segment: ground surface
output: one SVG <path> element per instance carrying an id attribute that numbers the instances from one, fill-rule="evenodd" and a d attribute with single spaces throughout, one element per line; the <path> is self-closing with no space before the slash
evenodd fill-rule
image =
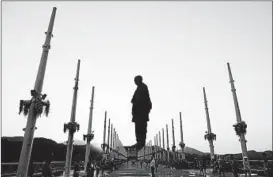
<path id="1" fill-rule="evenodd" d="M 151 176 L 151 173 L 150 168 L 146 167 L 143 164 L 142 169 L 139 164 L 131 164 L 130 161 L 127 165 L 127 163 L 119 167 L 120 168 L 111 172 L 105 171 L 104 174 L 105 177 L 120 177 L 118 176 L 125 177 L 140 177 Z M 173 170 L 159 166 L 157 172 L 155 172 L 155 177 L 205 177 L 201 175 L 199 175 L 199 170 L 193 169 L 177 170 L 173 169 Z M 206 173 L 207 171 L 206 177 L 213 177 L 211 169 L 207 169 Z M 233 177 L 233 173 L 225 173 L 225 177 Z M 100 174 L 97 176 L 95 171 L 94 177 L 103 177 L 100 170 Z M 86 176 L 86 173 L 83 171 L 81 171 L 80 176 Z M 251 177 L 256 177 L 258 176 L 253 174 L 253 176 Z M 244 175 L 239 175 L 239 177 L 244 177 Z M 72 177 L 73 172 L 72 170 L 71 173 L 71 177 Z"/>
<path id="2" fill-rule="evenodd" d="M 126 164 L 121 167 L 117 170 L 116 170 L 109 174 L 109 177 L 116 177 L 120 176 L 133 177 L 147 176 L 151 176 L 151 174 L 150 169 L 143 166 L 141 169 L 140 165 L 133 165 L 129 163 L 128 165 Z M 173 170 L 161 167 L 158 167 L 158 169 L 155 175 L 157 177 L 189 177 L 194 176 L 199 177 L 199 171 L 197 170 Z M 208 172 L 207 177 L 211 177 L 212 176 L 209 169 Z M 226 174 L 226 177 L 232 177 L 232 174 L 228 173 L 230 174 Z"/>
<path id="3" fill-rule="evenodd" d="M 107 177 L 120 177 L 118 176 L 125 177 L 140 177 L 151 176 L 151 174 L 150 169 L 143 166 L 141 169 L 140 165 L 133 165 L 129 163 L 130 164 L 125 164 L 118 169 L 110 173 L 107 172 L 109 171 L 105 171 L 104 176 Z M 159 167 L 158 168 L 158 169 L 156 173 L 155 172 L 155 177 L 201 177 L 199 174 L 199 170 L 192 169 L 186 170 L 172 170 L 167 168 Z M 209 169 L 208 168 L 206 177 L 213 177 L 213 175 L 211 173 L 211 169 Z M 226 172 L 225 177 L 233 177 L 232 173 L 227 173 Z M 86 176 L 86 173 L 83 171 L 81 171 L 80 176 Z M 73 171 L 71 171 L 71 175 L 69 176 L 73 177 Z M 98 177 L 102 177 L 101 172 L 100 173 L 98 176 Z M 94 177 L 97 177 L 96 173 L 95 172 Z M 258 176 L 254 176 L 252 177 L 256 177 Z"/>

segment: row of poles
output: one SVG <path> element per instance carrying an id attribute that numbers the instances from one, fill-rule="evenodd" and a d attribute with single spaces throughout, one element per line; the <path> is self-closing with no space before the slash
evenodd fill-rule
<path id="1" fill-rule="evenodd" d="M 122 143 L 119 138 L 119 136 L 112 124 L 110 118 L 108 120 L 108 138 L 106 143 L 106 136 L 107 118 L 107 112 L 105 112 L 104 126 L 103 133 L 103 143 L 101 146 L 103 151 L 104 157 L 104 158 L 109 159 L 123 159 L 123 160 L 127 159 L 127 153 Z"/>
<path id="2" fill-rule="evenodd" d="M 241 146 L 244 170 L 248 171 L 248 172 L 251 177 L 251 170 L 249 165 L 249 161 L 247 153 L 247 149 L 245 136 L 247 127 L 246 123 L 242 120 L 240 111 L 233 78 L 229 62 L 227 63 L 228 71 L 231 87 L 235 109 L 236 117 L 236 123 L 237 124 L 233 125 L 236 135 L 238 135 Z M 160 132 L 154 136 L 154 146 L 152 146 L 152 141 L 149 141 L 139 152 L 138 158 L 145 160 L 145 157 L 150 158 L 151 155 L 154 154 L 156 159 L 170 161 L 170 153 L 169 142 L 168 129 L 168 125 L 166 125 L 167 150 L 165 150 L 164 138 L 164 129 L 162 129 L 162 137 L 163 139 L 161 147 L 161 134 Z M 206 92 L 203 86 L 203 91 L 205 107 L 206 118 L 207 126 L 207 130 L 205 133 L 204 137 L 209 143 L 211 159 L 213 160 L 215 157 L 213 141 L 217 140 L 216 139 L 216 134 L 212 133 L 209 113 L 208 108 Z M 184 149 L 185 145 L 183 138 L 182 120 L 181 111 L 180 114 L 180 124 L 181 142 L 178 144 L 181 148 L 181 159 L 185 159 Z M 173 156 L 172 154 L 173 159 L 171 160 L 175 160 L 175 155 L 176 151 L 174 131 L 174 121 L 172 118 L 172 127 L 173 143 L 172 150 Z"/>
<path id="3" fill-rule="evenodd" d="M 103 136 L 103 144 L 101 144 L 101 147 L 103 151 L 103 158 L 108 159 L 127 159 L 126 152 L 120 140 L 115 128 L 113 128 L 113 124 L 111 124 L 111 132 L 110 129 L 110 120 L 109 118 L 108 131 L 108 140 L 106 144 L 106 128 L 107 116 L 107 112 L 105 111 L 104 125 Z M 68 177 L 70 173 L 71 167 L 72 156 L 73 148 L 73 136 L 75 132 L 79 130 L 79 125 L 75 120 L 77 100 L 77 95 L 79 75 L 80 65 L 80 60 L 78 60 L 77 71 L 75 81 L 74 91 L 73 98 L 72 109 L 70 122 L 68 124 L 64 124 L 64 131 L 69 130 L 66 159 L 65 168 L 65 176 Z M 89 158 L 90 152 L 90 143 L 94 137 L 94 133 L 92 130 L 92 122 L 93 112 L 94 104 L 93 106 L 94 98 L 94 94 L 95 88 L 93 85 L 92 89 L 92 93 L 90 110 L 88 126 L 87 134 L 83 135 L 83 140 L 88 142 L 86 143 L 85 164 L 85 171 L 86 169 Z"/>
<path id="4" fill-rule="evenodd" d="M 27 177 L 27 173 L 32 149 L 34 133 L 37 117 L 41 116 L 42 113 L 48 114 L 50 106 L 50 102 L 44 99 L 48 96 L 42 93 L 43 84 L 47 61 L 51 41 L 55 17 L 57 8 L 54 7 L 52 12 L 48 29 L 46 33 L 46 39 L 43 46 L 43 50 L 35 83 L 34 88 L 31 92 L 31 100 L 20 100 L 20 112 L 23 111 L 25 115 L 28 115 L 24 136 L 18 167 L 17 174 L 18 177 Z M 79 130 L 79 124 L 75 122 L 77 99 L 78 82 L 79 78 L 80 60 L 78 62 L 73 96 L 73 100 L 70 123 L 64 125 L 64 131 L 69 130 L 65 168 L 65 176 L 68 177 L 70 172 L 72 156 L 73 140 L 74 133 Z M 234 126 L 236 133 L 240 138 L 244 168 L 249 170 L 249 162 L 247 154 L 247 149 L 245 137 L 247 125 L 244 121 L 242 121 L 233 78 L 231 72 L 229 62 L 228 65 L 228 69 L 236 114 L 237 122 Z M 94 91 L 94 86 L 92 90 L 92 95 L 88 128 L 87 134 L 83 138 L 87 140 L 85 162 L 86 162 L 90 152 L 90 143 L 94 136 L 92 129 L 92 115 Z M 213 139 L 214 141 L 216 139 L 216 135 L 211 132 L 211 128 L 207 105 L 207 102 L 204 88 L 203 87 L 205 101 L 205 105 L 207 120 L 208 130 L 205 135 L 205 139 L 209 140 L 211 155 L 212 157 L 214 153 Z M 107 149 L 111 151 L 124 157 L 125 149 L 119 147 L 123 147 L 119 139 L 115 138 L 115 142 L 119 145 L 114 147 L 105 143 L 106 120 L 105 119 L 103 145 L 103 153 Z M 155 148 L 161 150 L 161 144 L 156 137 L 160 137 L 159 135 L 155 137 Z M 168 127 L 166 124 L 167 138 L 167 152 L 169 152 L 168 133 Z M 181 126 L 181 142 L 184 148 L 182 129 L 182 123 Z M 173 134 L 173 144 L 172 149 L 175 153 L 175 149 L 174 132 Z M 152 147 L 151 140 L 147 146 Z M 169 153 L 167 153 L 167 160 L 169 160 Z M 163 150 L 164 148 L 164 135 L 163 136 Z M 148 148 L 150 153 L 153 148 Z M 143 148 L 142 152 L 147 152 Z M 182 148 L 182 154 L 184 149 Z M 164 134 L 164 129 L 162 133 Z M 116 150 L 117 148 L 121 150 Z M 109 128 L 110 122 L 108 126 Z M 180 118 L 181 120 L 181 113 Z M 173 119 L 172 124 L 173 126 Z"/>
<path id="5" fill-rule="evenodd" d="M 48 29 L 46 33 L 46 38 L 45 42 L 43 46 L 42 56 L 40 62 L 34 88 L 31 92 L 32 99 L 28 100 L 20 100 L 19 114 L 23 111 L 24 115 L 28 116 L 26 128 L 22 129 L 25 131 L 24 136 L 17 172 L 17 177 L 27 177 L 30 158 L 33 144 L 34 132 L 37 128 L 35 127 L 37 118 L 41 116 L 43 112 L 48 115 L 50 107 L 50 102 L 44 100 L 47 96 L 46 94 L 42 94 L 42 90 L 44 78 L 50 45 L 51 41 L 55 17 L 57 8 L 54 6 L 51 16 Z M 68 136 L 66 156 L 65 165 L 65 177 L 69 177 L 71 168 L 72 155 L 73 149 L 73 143 L 74 133 L 80 129 L 80 125 L 76 121 L 76 114 L 77 98 L 79 77 L 80 67 L 80 60 L 78 60 L 77 67 L 74 89 L 73 94 L 72 106 L 70 122 L 64 125 L 64 132 L 69 131 Z M 104 154 L 105 152 L 105 147 L 106 147 L 111 157 L 119 156 L 122 160 L 126 158 L 125 153 L 126 152 L 121 142 L 118 137 L 118 135 L 114 129 L 113 133 L 111 132 L 111 147 L 109 144 L 109 139 L 110 135 L 108 132 L 108 146 L 106 146 L 105 141 L 105 131 L 104 129 L 103 149 Z M 83 139 L 87 141 L 86 145 L 85 164 L 85 169 L 89 159 L 90 151 L 90 142 L 94 137 L 94 133 L 92 130 L 93 104 L 94 100 L 94 94 L 95 88 L 93 85 L 92 89 L 92 93 L 90 111 L 89 117 L 87 134 L 83 135 Z M 105 113 L 105 122 L 106 120 L 106 111 Z M 110 124 L 110 118 L 109 120 L 109 126 Z M 104 127 L 107 125 L 105 123 Z"/>
<path id="6" fill-rule="evenodd" d="M 175 145 L 174 125 L 174 121 L 172 118 L 172 138 L 173 142 L 172 151 L 170 151 L 169 140 L 168 124 L 166 124 L 166 138 L 167 142 L 166 149 L 165 148 L 165 143 L 164 128 L 162 128 L 162 140 L 161 137 L 161 132 L 159 131 L 154 137 L 154 143 L 153 145 L 152 141 L 151 139 L 139 152 L 138 155 L 138 159 L 142 160 L 149 159 L 150 159 L 153 154 L 155 158 L 155 159 L 159 161 L 165 161 L 170 162 L 171 160 L 175 161 L 176 159 L 177 149 Z M 184 140 L 183 139 L 182 120 L 181 112 L 179 113 L 180 117 L 180 125 L 181 141 L 179 145 L 180 145 L 181 149 L 181 156 L 177 156 L 180 157 L 181 160 L 185 158 L 184 150 L 185 146 Z"/>

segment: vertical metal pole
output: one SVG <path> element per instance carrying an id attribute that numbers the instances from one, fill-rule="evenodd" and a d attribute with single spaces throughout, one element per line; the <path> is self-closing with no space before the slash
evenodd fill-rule
<path id="1" fill-rule="evenodd" d="M 86 170 L 87 164 L 89 159 L 90 149 L 90 143 L 92 139 L 91 140 L 92 133 L 91 135 L 92 131 L 92 124 L 93 110 L 94 94 L 95 87 L 93 85 L 92 90 L 91 103 L 90 109 L 89 120 L 87 133 L 86 137 L 87 136 L 86 152 L 85 155 L 85 172 Z"/>
<path id="2" fill-rule="evenodd" d="M 32 150 L 33 141 L 34 133 L 36 122 L 35 108 L 35 104 L 32 103 L 29 110 L 26 128 L 25 131 L 22 146 L 17 172 L 17 177 L 27 177 L 29 162 Z M 55 7 L 54 7 L 52 12 L 48 29 L 46 35 L 47 33 L 46 38 L 43 48 L 42 56 L 40 62 L 38 71 L 35 83 L 34 89 L 37 93 L 41 94 L 43 85 L 44 77 L 46 69 L 46 67 L 50 45 L 54 23 L 57 8 Z"/>
<path id="3" fill-rule="evenodd" d="M 180 111 L 179 115 L 180 113 L 180 126 L 181 140 L 181 145 L 182 145 L 181 149 L 181 153 L 183 157 L 181 160 L 183 160 L 185 158 L 185 154 L 184 151 L 185 145 L 183 137 L 183 133 L 182 122 L 182 116 Z"/>
<path id="4" fill-rule="evenodd" d="M 160 154 L 159 153 L 160 157 L 161 162 L 162 160 L 162 155 L 161 151 L 162 153 L 161 141 L 161 137 L 160 130 L 158 136 L 159 140 L 159 144 Z"/>
<path id="5" fill-rule="evenodd" d="M 110 141 L 111 139 L 110 148 L 110 157 L 112 158 L 113 149 L 112 151 L 113 147 L 113 124 L 111 124 L 111 134 Z"/>
<path id="6" fill-rule="evenodd" d="M 155 159 L 157 159 L 156 150 L 156 139 L 154 135 L 154 149 Z"/>
<path id="7" fill-rule="evenodd" d="M 232 95 L 233 93 L 233 98 L 235 109 L 236 114 L 237 124 L 242 124 L 242 120 L 240 111 L 239 106 L 238 100 L 237 98 L 236 91 L 233 78 L 232 75 L 229 63 L 227 63 L 229 75 L 231 87 Z M 247 153 L 247 148 L 246 144 L 245 133 L 241 132 L 239 136 L 240 138 L 242 153 L 244 165 L 244 169 L 249 171 L 249 175 L 251 176 L 251 171 L 249 163 L 249 161 Z M 246 127 L 245 128 L 246 130 Z"/>
<path id="8" fill-rule="evenodd" d="M 163 147 L 163 160 L 165 161 L 166 160 L 165 157 L 165 147 L 164 134 L 164 128 L 162 128 L 162 133 Z"/>
<path id="9" fill-rule="evenodd" d="M 176 146 L 175 145 L 175 141 L 174 128 L 174 123 L 172 118 L 172 127 L 173 141 L 173 151 L 174 155 L 173 156 L 173 160 L 175 160 L 175 150 Z"/>
<path id="10" fill-rule="evenodd" d="M 108 140 L 107 142 L 108 148 L 107 147 L 108 151 L 107 153 L 109 153 L 110 149 L 110 119 L 109 117 L 108 130 Z"/>
<path id="11" fill-rule="evenodd" d="M 105 148 L 106 134 L 106 123 L 107 115 L 107 111 L 105 111 L 105 115 L 104 124 L 103 137 L 103 152 L 105 155 Z"/>
<path id="12" fill-rule="evenodd" d="M 150 149 L 150 154 L 154 153 L 152 151 L 152 140 L 150 140 L 150 146 L 149 151 Z"/>
<path id="13" fill-rule="evenodd" d="M 113 136 L 113 124 L 111 124 L 111 128 L 110 141 L 111 139 L 110 146 L 111 150 L 113 147 L 113 138 L 112 140 Z"/>
<path id="14" fill-rule="evenodd" d="M 210 119 L 208 110 L 207 99 L 205 89 L 203 86 L 204 101 L 205 105 L 206 116 L 207 124 L 207 128 L 208 132 L 207 133 L 207 138 L 209 142 L 210 148 L 211 159 L 215 158 L 214 157 L 214 149 L 213 140 L 215 140 L 210 137 L 212 136 L 208 136 L 212 134 L 211 127 Z"/>
<path id="15" fill-rule="evenodd" d="M 73 95 L 72 108 L 71 112 L 71 116 L 70 123 L 67 124 L 72 126 L 68 126 L 69 131 L 67 147 L 66 159 L 65 166 L 65 176 L 68 177 L 69 177 L 70 173 L 72 159 L 73 145 L 73 140 L 74 134 L 76 127 L 74 126 L 80 126 L 76 123 L 75 122 L 76 110 L 77 102 L 77 98 L 78 84 L 79 76 L 80 64 L 80 60 L 78 60 L 77 70 L 77 74 L 76 74 L 74 90 Z M 72 127 L 73 125 L 73 129 Z"/>
<path id="16" fill-rule="evenodd" d="M 156 149 L 158 160 L 160 160 L 160 154 L 157 152 L 159 152 L 159 148 L 158 144 L 159 146 L 158 139 L 158 134 L 156 134 L 156 147 L 157 151 Z"/>
<path id="17" fill-rule="evenodd" d="M 114 127 L 113 136 L 113 151 L 114 153 L 113 154 L 115 159 L 115 147 L 116 149 L 115 144 L 116 143 L 115 140 L 116 132 Z"/>
<path id="18" fill-rule="evenodd" d="M 169 139 L 168 130 L 168 126 L 166 123 L 166 127 L 167 139 L 167 160 L 169 163 L 170 159 L 170 155 L 169 152 L 170 154 L 169 150 L 170 152 L 169 145 Z"/>

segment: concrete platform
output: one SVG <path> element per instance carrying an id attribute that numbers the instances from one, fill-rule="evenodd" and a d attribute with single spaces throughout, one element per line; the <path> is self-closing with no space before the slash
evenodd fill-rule
<path id="1" fill-rule="evenodd" d="M 124 165 L 123 168 L 121 168 L 109 174 L 109 177 L 113 177 L 124 176 L 129 177 L 152 176 L 151 173 L 150 168 L 145 168 L 147 167 L 140 168 L 139 166 L 135 165 Z M 162 167 L 158 167 L 158 169 L 156 173 L 155 171 L 155 176 L 158 177 L 199 177 L 199 170 L 174 170 L 176 169 L 170 170 L 172 169 Z M 210 171 L 208 168 L 206 177 L 213 177 L 211 170 Z M 226 177 L 233 177 L 232 173 L 226 173 Z"/>

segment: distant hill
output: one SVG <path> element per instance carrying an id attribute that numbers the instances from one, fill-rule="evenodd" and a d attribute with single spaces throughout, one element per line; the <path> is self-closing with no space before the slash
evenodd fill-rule
<path id="1" fill-rule="evenodd" d="M 91 149 L 95 150 L 95 151 L 103 153 L 102 152 L 102 148 L 96 144 L 91 143 L 90 145 Z M 74 140 L 74 145 L 76 145 L 84 147 L 86 146 L 86 142 L 82 140 Z M 62 144 L 66 145 L 66 142 L 68 141 L 61 143 Z"/>
<path id="2" fill-rule="evenodd" d="M 190 147 L 185 147 L 184 150 L 185 153 L 188 154 L 194 155 L 201 156 L 205 155 L 207 153 L 202 152 Z M 128 148 L 133 147 L 131 146 L 125 146 L 126 151 Z M 178 151 L 181 152 L 181 150 Z"/>
<path id="3" fill-rule="evenodd" d="M 262 152 L 257 152 L 253 150 L 251 150 L 247 152 L 248 156 L 249 159 L 253 160 L 257 160 L 262 159 L 262 155 L 261 157 Z M 265 154 L 266 152 L 268 159 L 269 159 L 273 160 L 273 152 L 271 151 L 264 151 Z M 242 153 L 236 153 L 238 154 L 233 154 L 234 158 L 237 159 L 242 159 Z M 227 156 L 231 154 L 226 154 L 223 156 Z"/>
<path id="4" fill-rule="evenodd" d="M 86 142 L 81 140 L 74 140 L 74 145 L 86 145 Z M 66 141 L 61 144 L 66 144 L 68 142 Z"/>
<path id="5" fill-rule="evenodd" d="M 74 144 L 79 145 L 86 145 L 86 142 L 81 140 L 74 140 Z"/>
<path id="6" fill-rule="evenodd" d="M 13 137 L 2 137 L 2 139 L 6 139 L 6 140 L 14 142 L 18 142 L 23 141 L 23 137 L 21 136 L 17 136 Z"/>
<path id="7" fill-rule="evenodd" d="M 206 153 L 199 151 L 193 148 L 185 146 L 187 147 L 184 148 L 184 152 L 188 154 L 195 155 L 193 154 L 200 156 L 202 156 L 206 154 Z M 181 152 L 181 150 L 178 151 Z"/>
<path id="8" fill-rule="evenodd" d="M 210 155 L 211 154 L 207 152 L 205 153 L 200 151 L 193 148 L 189 147 L 186 146 L 184 149 L 185 155 L 186 153 L 186 158 L 193 159 L 197 157 L 206 156 L 208 159 Z M 257 152 L 253 150 L 249 150 L 251 151 L 248 151 L 248 155 L 249 159 L 253 160 L 257 160 L 261 159 L 261 156 L 262 152 Z M 269 159 L 273 160 L 273 152 L 271 151 L 264 151 L 267 155 L 268 159 Z M 240 160 L 238 159 L 242 159 L 242 154 L 240 153 L 235 153 L 237 154 L 233 154 L 234 158 Z M 221 154 L 221 156 L 228 156 L 232 154 L 230 154 Z M 126 146 L 125 149 L 130 148 L 130 146 Z M 181 152 L 180 148 L 178 151 L 179 152 Z"/>
<path id="9" fill-rule="evenodd" d="M 52 140 L 44 138 L 34 138 L 32 153 L 32 157 L 34 161 L 43 161 L 49 159 L 56 161 L 65 161 L 66 151 L 66 147 L 65 143 L 58 143 Z M 14 137 L 1 137 L 1 162 L 18 162 L 22 145 L 23 137 L 18 136 Z M 81 140 L 74 140 L 73 157 L 80 160 L 84 160 L 85 152 L 85 142 Z M 209 153 L 202 152 L 190 147 L 185 147 L 186 159 L 192 159 L 203 156 L 203 155 L 208 156 Z M 91 155 L 95 158 L 99 156 L 102 152 L 101 148 L 96 145 L 91 144 Z M 249 159 L 254 160 L 261 159 L 261 152 L 257 152 L 251 149 L 248 153 Z M 273 151 L 265 151 L 269 159 L 273 159 Z M 235 159 L 242 159 L 241 153 L 236 153 L 238 154 L 233 154 Z M 226 154 L 223 156 L 227 156 L 231 154 Z M 129 147 L 130 146 L 126 146 L 125 149 Z"/>
<path id="10" fill-rule="evenodd" d="M 50 160 L 57 161 L 65 161 L 66 151 L 67 146 L 62 143 L 57 143 L 54 141 L 49 139 L 43 138 L 34 138 L 32 153 L 32 157 L 34 161 L 42 161 L 50 159 Z M 18 162 L 19 160 L 22 144 L 23 137 L 2 137 L 1 140 L 1 162 Z M 76 158 L 80 160 L 84 160 L 85 152 L 85 145 L 78 145 L 76 144 L 78 143 L 74 144 L 73 153 L 73 158 Z M 91 154 L 94 158 L 98 157 L 102 150 L 96 147 L 94 147 L 91 143 Z"/>
<path id="11" fill-rule="evenodd" d="M 197 150 L 193 148 L 187 147 L 185 147 L 184 152 L 187 154 L 202 156 L 205 155 L 205 156 L 211 154 L 209 153 L 205 153 Z M 261 157 L 262 152 L 257 152 L 253 150 L 251 150 L 247 152 L 248 156 L 249 159 L 254 160 L 262 159 L 262 155 Z M 273 159 L 273 152 L 271 151 L 263 151 L 268 155 L 266 156 L 270 159 Z M 231 155 L 233 155 L 235 159 L 242 159 L 242 153 L 238 153 L 234 154 Z M 232 154 L 230 154 L 225 154 L 222 156 L 228 156 Z M 181 152 L 181 150 L 178 151 Z"/>

